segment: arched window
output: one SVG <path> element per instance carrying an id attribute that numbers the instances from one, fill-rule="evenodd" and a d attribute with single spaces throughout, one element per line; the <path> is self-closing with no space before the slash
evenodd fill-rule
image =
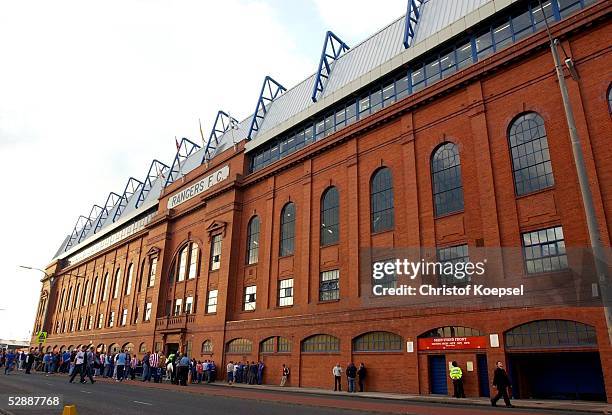
<path id="1" fill-rule="evenodd" d="M 77 284 L 75 292 L 74 302 L 73 304 L 73 308 L 77 308 L 79 304 L 80 286 L 80 284 Z"/>
<path id="2" fill-rule="evenodd" d="M 251 353 L 252 349 L 252 343 L 249 339 L 239 338 L 230 341 L 227 345 L 226 350 L 227 353 L 244 354 Z"/>
<path id="3" fill-rule="evenodd" d="M 91 304 L 95 304 L 97 299 L 98 293 L 98 285 L 99 281 L 98 276 L 96 276 L 93 284 L 90 302 Z"/>
<path id="4" fill-rule="evenodd" d="M 443 327 L 439 327 L 428 331 L 419 336 L 421 338 L 451 337 L 460 337 L 481 336 L 485 334 L 479 330 L 469 327 L 457 326 L 445 326 Z"/>
<path id="5" fill-rule="evenodd" d="M 607 96 L 609 113 L 612 115 L 612 82 L 608 88 Z"/>
<path id="6" fill-rule="evenodd" d="M 96 351 L 100 353 L 104 353 L 106 350 L 106 345 L 102 343 L 100 344 L 98 344 L 97 348 L 96 346 Z M 73 346 L 69 346 L 69 349 L 67 350 L 71 350 L 70 348 Z"/>
<path id="7" fill-rule="evenodd" d="M 124 292 L 125 295 L 129 295 L 131 291 L 132 280 L 133 274 L 133 265 L 131 262 L 128 267 L 127 274 L 127 279 L 125 287 Z"/>
<path id="8" fill-rule="evenodd" d="M 460 158 L 457 146 L 450 141 L 439 146 L 434 152 L 431 161 L 431 169 L 435 215 L 439 216 L 463 210 L 464 206 Z"/>
<path id="9" fill-rule="evenodd" d="M 68 290 L 68 293 L 67 298 L 65 304 L 65 310 L 69 310 L 68 309 L 70 306 L 72 298 L 72 286 L 70 286 Z"/>
<path id="10" fill-rule="evenodd" d="M 287 353 L 291 352 L 291 343 L 288 338 L 277 336 L 273 337 L 270 337 L 264 340 L 260 344 L 260 353 L 264 353 L 268 354 L 275 353 Z"/>
<path id="11" fill-rule="evenodd" d="M 109 276 L 107 271 L 104 276 L 103 290 L 102 295 L 102 301 L 106 301 L 108 297 L 109 280 Z"/>
<path id="12" fill-rule="evenodd" d="M 212 354 L 213 350 L 213 345 L 211 340 L 205 340 L 202 344 L 201 349 L 201 353 L 204 354 Z"/>
<path id="13" fill-rule="evenodd" d="M 63 288 L 60 297 L 59 306 L 59 310 L 61 310 L 63 309 L 65 293 L 65 288 Z"/>
<path id="14" fill-rule="evenodd" d="M 112 343 L 109 347 L 109 352 L 112 353 L 116 353 L 120 351 L 120 348 L 118 344 L 116 343 Z"/>
<path id="15" fill-rule="evenodd" d="M 403 350 L 402 345 L 403 344 L 401 336 L 389 332 L 380 331 L 376 332 L 371 332 L 363 334 L 353 340 L 353 352 L 395 352 Z"/>
<path id="16" fill-rule="evenodd" d="M 505 344 L 507 348 L 518 349 L 528 349 L 580 347 L 597 347 L 597 339 L 596 332 L 594 327 L 583 323 L 567 320 L 540 320 L 523 324 L 508 331 L 505 335 Z"/>
<path id="17" fill-rule="evenodd" d="M 393 229 L 394 225 L 394 206 L 393 183 L 391 171 L 388 167 L 384 167 L 377 170 L 372 177 L 371 182 L 371 190 L 370 194 L 371 200 L 371 226 L 372 232 L 379 232 Z"/>
<path id="18" fill-rule="evenodd" d="M 322 334 L 317 334 L 309 337 L 302 341 L 301 349 L 303 353 L 337 353 L 340 351 L 339 344 L 340 343 L 338 338 L 330 335 Z"/>
<path id="19" fill-rule="evenodd" d="M 147 349 L 146 344 L 145 342 L 142 342 L 139 347 L 139 352 L 142 353 L 146 353 Z"/>
<path id="20" fill-rule="evenodd" d="M 260 221 L 258 216 L 253 216 L 250 220 L 248 224 L 247 231 L 247 242 L 246 263 L 250 265 L 258 262 L 259 239 L 260 229 Z"/>
<path id="21" fill-rule="evenodd" d="M 199 247 L 197 243 L 191 241 L 188 242 L 180 249 L 173 265 L 172 270 L 169 275 L 169 279 L 172 283 L 175 275 L 177 276 L 176 280 L 180 282 L 186 279 L 191 279 L 195 278 L 198 272 Z"/>
<path id="22" fill-rule="evenodd" d="M 547 138 L 543 119 L 537 113 L 531 112 L 519 116 L 511 125 L 509 129 L 509 140 L 516 194 L 521 195 L 537 191 L 554 185 L 554 179 Z"/>
<path id="23" fill-rule="evenodd" d="M 82 304 L 80 305 L 84 306 L 86 305 L 89 295 L 89 281 L 88 279 L 85 283 L 82 298 Z"/>
<path id="24" fill-rule="evenodd" d="M 294 252 L 295 226 L 296 215 L 295 212 L 295 207 L 294 203 L 290 202 L 283 207 L 281 214 L 280 250 L 280 256 L 292 255 Z"/>
<path id="25" fill-rule="evenodd" d="M 339 194 L 337 188 L 332 186 L 325 191 L 321 199 L 321 219 L 320 242 L 321 246 L 323 246 L 337 243 L 339 239 Z"/>
<path id="26" fill-rule="evenodd" d="M 132 353 L 135 349 L 135 347 L 133 343 L 129 342 L 130 343 L 125 343 L 122 347 L 123 350 L 128 353 Z"/>
<path id="27" fill-rule="evenodd" d="M 121 280 L 121 270 L 119 269 L 117 269 L 115 276 L 113 288 L 113 298 L 118 298 L 119 293 L 119 289 Z"/>

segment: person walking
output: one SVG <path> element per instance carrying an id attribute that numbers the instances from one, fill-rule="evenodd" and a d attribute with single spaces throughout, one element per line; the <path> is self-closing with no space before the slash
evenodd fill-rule
<path id="1" fill-rule="evenodd" d="M 334 377 L 334 391 L 341 391 L 341 381 L 342 369 L 339 362 L 332 368 L 332 373 Z"/>
<path id="2" fill-rule="evenodd" d="M 358 381 L 360 392 L 364 392 L 365 386 L 365 380 L 367 375 L 367 371 L 365 366 L 363 362 L 361 362 L 359 367 L 357 371 Z"/>
<path id="3" fill-rule="evenodd" d="M 125 369 L 127 361 L 127 356 L 124 350 L 122 348 L 121 350 L 118 354 L 116 359 L 117 377 L 116 381 L 122 382 L 124 378 L 125 373 Z"/>
<path id="4" fill-rule="evenodd" d="M 286 364 L 283 364 L 282 367 L 282 372 L 280 386 L 283 387 L 284 387 L 288 379 L 290 371 Z"/>
<path id="5" fill-rule="evenodd" d="M 13 370 L 14 360 L 15 362 L 15 357 L 16 357 L 12 350 L 13 349 L 9 349 L 7 353 L 5 355 L 5 369 L 4 374 L 7 375 Z"/>
<path id="6" fill-rule="evenodd" d="M 189 364 L 190 362 L 188 356 L 185 354 L 183 354 L 180 359 L 178 365 L 178 372 L 179 384 L 182 386 L 187 386 L 187 380 L 189 368 Z"/>
<path id="7" fill-rule="evenodd" d="M 503 397 L 506 407 L 514 407 L 511 403 L 509 398 L 508 389 L 511 384 L 510 380 L 507 373 L 503 367 L 503 363 L 499 360 L 496 364 L 496 368 L 494 372 L 493 381 L 493 385 L 497 390 L 497 394 L 490 400 L 493 407 L 497 406 L 497 401 Z"/>
<path id="8" fill-rule="evenodd" d="M 142 363 L 143 367 L 142 378 L 143 383 L 145 381 L 149 382 L 151 377 L 151 369 L 149 359 L 150 355 L 151 354 L 147 351 L 143 357 Z"/>
<path id="9" fill-rule="evenodd" d="M 88 376 L 92 384 L 95 382 L 91 375 L 91 374 L 88 370 L 87 353 L 84 345 L 81 350 L 76 353 L 75 363 L 75 367 L 70 378 L 69 383 L 73 383 L 75 376 L 79 373 L 81 378 L 79 383 L 86 383 L 85 378 L 86 374 Z"/>
<path id="10" fill-rule="evenodd" d="M 227 377 L 227 381 L 229 385 L 232 385 L 233 383 L 234 366 L 233 361 L 231 361 L 227 364 L 226 369 Z"/>
<path id="11" fill-rule="evenodd" d="M 33 349 L 31 347 L 30 350 L 26 358 L 26 367 L 25 365 L 26 370 L 25 373 L 27 374 L 31 374 L 31 369 L 33 364 L 35 360 L 35 353 Z"/>
<path id="12" fill-rule="evenodd" d="M 462 375 L 463 376 L 461 368 L 458 365 L 456 361 L 452 361 L 451 366 L 449 370 L 449 375 L 452 381 L 453 385 L 453 390 L 454 394 L 453 394 L 455 398 L 465 398 Z"/>
<path id="13" fill-rule="evenodd" d="M 262 360 L 258 363 L 257 370 L 257 384 L 260 385 L 262 384 L 263 380 L 263 374 L 265 366 Z"/>
<path id="14" fill-rule="evenodd" d="M 356 391 L 355 384 L 355 380 L 357 373 L 357 369 L 353 362 L 349 362 L 347 366 L 346 373 L 347 377 L 348 389 L 348 393 L 355 393 Z"/>

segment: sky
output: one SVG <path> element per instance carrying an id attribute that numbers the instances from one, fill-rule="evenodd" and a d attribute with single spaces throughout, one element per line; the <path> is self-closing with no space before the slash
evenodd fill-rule
<path id="1" fill-rule="evenodd" d="M 3 196 L 0 205 L 0 285 L 5 292 L 0 297 L 0 339 L 29 339 L 40 291 L 41 272 L 22 269 L 18 265 L 45 268 L 81 214 L 86 216 L 94 203 L 102 205 L 110 191 L 121 193 L 130 175 L 142 181 L 153 158 L 170 164 L 176 150 L 174 137 L 186 137 L 200 143 L 199 118 L 207 136 L 218 110 L 228 110 L 235 118 L 243 119 L 253 113 L 263 78 L 268 75 L 290 88 L 316 71 L 326 30 L 331 30 L 352 47 L 406 12 L 406 0 L 239 0 L 205 1 L 198 0 L 20 1 L 0 0 L 0 170 Z"/>

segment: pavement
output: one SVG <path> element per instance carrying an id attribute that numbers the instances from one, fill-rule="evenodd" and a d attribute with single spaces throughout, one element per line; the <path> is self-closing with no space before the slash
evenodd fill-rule
<path id="1" fill-rule="evenodd" d="M 194 414 L 303 415 L 310 414 L 333 415 L 363 415 L 375 413 L 414 415 L 479 415 L 503 413 L 522 414 L 573 414 L 612 413 L 612 407 L 604 403 L 556 401 L 512 401 L 516 408 L 492 407 L 484 399 L 467 399 L 457 400 L 450 398 L 368 392 L 352 394 L 305 388 L 268 386 L 230 385 L 221 383 L 181 386 L 165 383 L 159 384 L 136 381 L 117 382 L 107 379 L 98 378 L 95 384 L 69 384 L 67 376 L 60 374 L 46 376 L 37 372 L 27 376 L 22 372 L 14 372 L 8 376 L 0 374 L 0 415 L 61 414 L 63 405 L 76 405 L 78 415 L 121 414 L 155 415 L 178 414 Z M 62 404 L 48 407 L 19 407 L 7 405 L 9 396 L 59 396 Z"/>

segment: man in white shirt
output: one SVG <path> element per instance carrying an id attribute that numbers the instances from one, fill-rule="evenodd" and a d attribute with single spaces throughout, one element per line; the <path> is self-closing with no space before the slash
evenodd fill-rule
<path id="1" fill-rule="evenodd" d="M 234 366 L 233 361 L 230 361 L 227 365 L 226 369 L 227 375 L 227 381 L 230 386 L 233 382 L 234 370 Z"/>
<path id="2" fill-rule="evenodd" d="M 332 371 L 334 378 L 334 391 L 341 391 L 341 382 L 342 368 L 339 363 L 337 363 L 332 370 Z"/>
<path id="3" fill-rule="evenodd" d="M 77 373 L 79 373 L 81 377 L 81 383 L 85 383 L 85 376 L 87 373 L 93 385 L 94 381 L 91 376 L 91 375 L 87 369 L 86 365 L 88 364 L 87 361 L 86 346 L 83 346 L 77 353 L 75 357 L 75 367 L 70 378 L 69 383 L 73 383 L 74 378 L 75 378 Z"/>

